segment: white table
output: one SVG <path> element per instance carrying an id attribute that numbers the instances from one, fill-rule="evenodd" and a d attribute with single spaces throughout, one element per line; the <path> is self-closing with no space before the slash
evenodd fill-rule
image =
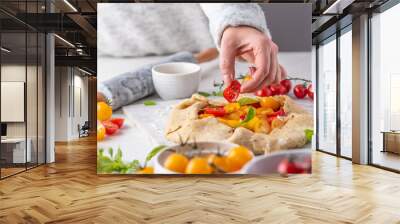
<path id="1" fill-rule="evenodd" d="M 24 139 L 26 138 L 3 138 L 5 139 L 1 139 L 2 151 L 11 150 L 12 150 L 13 160 L 12 158 L 12 163 L 20 163 L 31 162 L 31 150 L 32 142 L 30 138 Z M 25 145 L 27 145 L 26 150 L 25 152 Z M 9 146 L 13 146 L 10 150 Z"/>

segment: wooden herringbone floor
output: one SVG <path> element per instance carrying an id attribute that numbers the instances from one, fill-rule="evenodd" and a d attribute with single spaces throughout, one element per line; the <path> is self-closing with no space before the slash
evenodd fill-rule
<path id="1" fill-rule="evenodd" d="M 206 178 L 142 178 L 131 176 L 97 176 L 95 167 L 96 155 L 96 141 L 92 138 L 65 145 L 57 145 L 57 163 L 40 167 L 10 178 L 0 181 L 0 223 L 165 223 L 374 223 L 400 223 L 400 175 L 366 166 L 352 165 L 349 161 L 336 158 L 332 156 L 317 152 L 313 154 L 313 175 L 298 175 L 285 178 L 277 176 L 263 177 Z"/>

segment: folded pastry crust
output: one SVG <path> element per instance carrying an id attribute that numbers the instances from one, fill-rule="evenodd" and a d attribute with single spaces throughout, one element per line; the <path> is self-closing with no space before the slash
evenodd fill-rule
<path id="1" fill-rule="evenodd" d="M 283 119 L 285 123 L 282 127 L 276 128 L 267 134 L 263 133 L 256 133 L 243 127 L 233 128 L 225 124 L 220 122 L 214 117 L 209 117 L 200 119 L 198 114 L 201 109 L 209 105 L 216 105 L 220 106 L 228 103 L 224 99 L 218 100 L 209 99 L 196 93 L 189 99 L 184 100 L 172 109 L 166 126 L 165 135 L 168 140 L 175 143 L 199 141 L 226 141 L 242 145 L 249 148 L 256 154 L 268 154 L 275 151 L 303 147 L 307 142 L 307 140 L 304 129 L 313 129 L 313 116 L 303 108 L 297 104 L 289 96 L 274 96 L 275 99 L 283 103 L 283 108 L 286 114 Z"/>

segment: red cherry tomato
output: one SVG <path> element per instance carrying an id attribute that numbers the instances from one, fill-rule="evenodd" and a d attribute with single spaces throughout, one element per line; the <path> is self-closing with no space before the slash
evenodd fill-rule
<path id="1" fill-rule="evenodd" d="M 288 93 L 288 89 L 284 86 L 283 85 L 279 85 L 278 92 L 277 94 L 280 95 L 284 95 Z"/>
<path id="2" fill-rule="evenodd" d="M 283 95 L 287 94 L 288 91 L 286 87 L 280 84 L 272 84 L 271 86 L 270 84 L 270 89 L 273 93 L 273 95 Z"/>
<path id="3" fill-rule="evenodd" d="M 119 129 L 118 126 L 109 120 L 105 121 L 102 122 L 102 123 L 105 128 L 107 136 L 108 135 L 112 135 Z"/>
<path id="4" fill-rule="evenodd" d="M 239 97 L 241 85 L 239 81 L 235 80 L 233 80 L 228 87 L 226 87 L 223 93 L 224 98 L 229 102 L 235 102 L 238 97 Z"/>
<path id="5" fill-rule="evenodd" d="M 295 86 L 293 90 L 294 95 L 298 98 L 301 99 L 303 99 L 305 97 L 306 93 L 306 89 L 303 84 L 299 84 Z"/>
<path id="6" fill-rule="evenodd" d="M 123 126 L 124 122 L 124 118 L 111 118 L 110 121 L 118 126 L 118 128 L 121 128 Z"/>
<path id="7" fill-rule="evenodd" d="M 271 89 L 272 95 L 276 95 L 279 94 L 279 90 L 280 86 L 279 84 L 273 84 L 269 86 L 270 91 Z"/>
<path id="8" fill-rule="evenodd" d="M 265 97 L 272 96 L 272 92 L 268 86 L 263 86 L 263 87 L 255 92 L 255 95 L 261 97 Z"/>
<path id="9" fill-rule="evenodd" d="M 287 93 L 291 90 L 291 86 L 292 86 L 291 80 L 287 79 L 283 80 L 281 80 L 280 83 L 282 86 L 286 87 L 287 91 L 286 93 Z"/>
<path id="10" fill-rule="evenodd" d="M 208 107 L 204 108 L 204 113 L 207 114 L 211 114 L 217 117 L 221 117 L 227 114 L 226 113 L 226 112 L 223 106 L 221 107 Z"/>
<path id="11" fill-rule="evenodd" d="M 314 99 L 314 94 L 312 86 L 312 84 L 310 84 L 307 89 L 307 94 L 309 98 Z"/>

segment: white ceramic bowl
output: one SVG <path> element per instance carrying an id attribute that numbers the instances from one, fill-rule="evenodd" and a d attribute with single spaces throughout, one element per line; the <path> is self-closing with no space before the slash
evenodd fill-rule
<path id="1" fill-rule="evenodd" d="M 159 96 L 164 100 L 187 98 L 198 91 L 199 86 L 200 82 L 200 66 L 196 64 L 183 62 L 176 62 L 170 63 L 161 64 L 153 66 L 152 71 L 152 77 L 155 89 Z"/>
<path id="2" fill-rule="evenodd" d="M 292 149 L 278 152 L 272 153 L 268 155 L 258 156 L 245 165 L 241 170 L 241 174 L 254 174 L 259 175 L 274 174 L 278 174 L 278 167 L 281 161 L 289 157 L 290 156 L 294 156 L 298 158 L 311 157 L 311 148 L 305 149 Z"/>
<path id="3" fill-rule="evenodd" d="M 167 157 L 176 150 L 181 151 L 189 151 L 193 150 L 193 144 L 188 144 L 184 146 L 177 145 L 173 146 L 171 146 L 166 148 L 161 152 L 156 155 L 155 160 L 155 174 L 179 174 L 166 168 L 163 165 Z M 226 152 L 233 148 L 239 146 L 237 145 L 232 143 L 226 142 L 197 142 L 198 149 L 202 150 L 203 153 L 217 153 L 219 148 L 219 152 L 222 153 Z M 236 172 L 234 173 L 238 173 L 240 172 Z"/>

